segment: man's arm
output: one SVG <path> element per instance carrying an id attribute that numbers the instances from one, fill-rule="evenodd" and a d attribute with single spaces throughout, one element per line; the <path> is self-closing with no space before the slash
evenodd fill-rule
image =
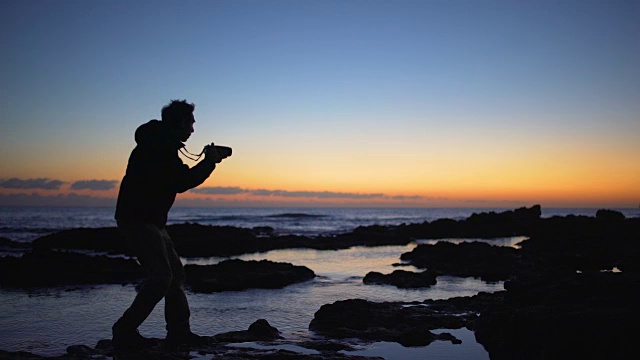
<path id="1" fill-rule="evenodd" d="M 180 161 L 180 170 L 176 179 L 176 192 L 181 193 L 198 186 L 204 182 L 210 175 L 215 168 L 217 163 L 221 162 L 222 158 L 213 145 L 205 152 L 205 158 L 197 164 L 191 168 L 184 164 Z"/>

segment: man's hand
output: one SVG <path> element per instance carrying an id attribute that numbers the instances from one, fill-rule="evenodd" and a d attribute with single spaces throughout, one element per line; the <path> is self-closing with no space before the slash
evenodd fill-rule
<path id="1" fill-rule="evenodd" d="M 217 164 L 221 162 L 224 158 L 217 150 L 214 144 L 215 143 L 212 143 L 206 147 L 205 154 L 205 159 L 212 161 Z"/>

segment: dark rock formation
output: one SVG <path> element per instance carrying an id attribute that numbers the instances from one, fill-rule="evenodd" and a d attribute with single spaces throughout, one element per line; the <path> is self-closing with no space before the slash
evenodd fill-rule
<path id="1" fill-rule="evenodd" d="M 110 228 L 81 228 L 65 230 L 43 236 L 33 241 L 33 245 L 34 249 L 39 250 L 55 249 L 64 250 L 88 250 L 118 254 L 124 254 L 129 252 L 128 247 L 121 234 L 115 226 Z"/>
<path id="2" fill-rule="evenodd" d="M 348 233 L 331 236 L 312 237 L 291 235 L 279 236 L 274 234 L 271 228 L 259 228 L 249 229 L 226 226 L 210 226 L 188 223 L 171 225 L 166 228 L 174 241 L 176 249 L 181 256 L 193 257 L 230 256 L 280 249 L 305 248 L 324 250 L 346 249 L 355 246 L 405 245 L 416 239 L 434 239 L 450 237 L 481 237 L 486 238 L 525 235 L 535 229 L 540 220 L 540 207 L 537 205 L 530 208 L 524 208 L 498 213 L 473 214 L 470 218 L 460 221 L 444 219 L 416 224 L 393 226 L 384 226 L 376 225 L 359 227 Z M 116 227 L 110 228 L 65 230 L 60 232 L 44 236 L 34 241 L 34 247 L 41 249 L 89 250 L 108 252 L 114 254 L 130 254 L 129 248 Z"/>
<path id="3" fill-rule="evenodd" d="M 76 253 L 45 250 L 36 250 L 25 254 L 21 257 L 6 257 L 0 258 L 0 288 L 23 288 L 44 287 L 69 285 L 104 284 L 117 284 L 134 282 L 142 277 L 142 271 L 137 262 L 133 260 L 120 258 L 110 258 L 106 256 L 90 256 Z"/>
<path id="4" fill-rule="evenodd" d="M 504 301 L 484 310 L 473 326 L 477 341 L 487 349 L 492 359 L 612 359 L 636 359 L 640 353 L 640 345 L 637 340 L 640 329 L 640 316 L 636 308 L 640 302 L 640 276 L 636 274 L 595 272 L 594 273 L 549 272 L 521 278 L 506 283 L 507 290 Z"/>
<path id="5" fill-rule="evenodd" d="M 48 250 L 35 250 L 20 257 L 0 257 L 0 288 L 16 288 L 25 289 L 43 287 L 101 284 L 124 284 L 136 282 L 142 279 L 143 274 L 140 266 L 134 259 L 117 258 L 105 256 L 92 256 L 78 253 Z M 314 272 L 305 267 L 267 261 L 253 261 L 229 260 L 216 265 L 202 266 L 189 264 L 185 267 L 187 274 L 187 283 L 194 292 L 211 292 L 257 288 L 281 288 L 291 284 L 306 281 L 315 277 Z"/>
<path id="6" fill-rule="evenodd" d="M 30 243 L 18 242 L 5 237 L 0 237 L 0 250 L 9 249 L 28 249 L 32 248 L 32 244 Z"/>
<path id="7" fill-rule="evenodd" d="M 0 251 L 4 254 L 10 254 L 13 256 L 19 256 L 32 249 L 32 244 L 30 243 L 18 242 L 4 237 L 0 237 Z"/>
<path id="8" fill-rule="evenodd" d="M 620 212 L 618 211 L 606 209 L 599 209 L 596 214 L 596 219 L 600 221 L 608 221 L 619 222 L 625 220 L 625 216 Z"/>
<path id="9" fill-rule="evenodd" d="M 405 346 L 424 346 L 436 340 L 443 340 L 457 343 L 461 342 L 448 333 L 434 334 L 429 330 L 442 329 L 458 329 L 464 327 L 470 322 L 476 319 L 482 308 L 501 299 L 501 294 L 488 294 L 482 293 L 473 297 L 458 298 L 438 301 L 430 300 L 420 303 L 376 303 L 358 299 L 339 301 L 332 304 L 323 305 L 315 314 L 314 318 L 309 325 L 309 329 L 330 338 L 357 338 L 370 341 L 390 341 L 397 342 Z"/>
<path id="10" fill-rule="evenodd" d="M 542 221 L 527 240 L 521 243 L 513 278 L 505 283 L 504 301 L 497 303 L 483 311 L 480 317 L 473 325 L 477 340 L 487 349 L 492 359 L 565 359 L 569 358 L 592 359 L 608 358 L 613 359 L 636 359 L 640 353 L 640 345 L 637 341 L 640 321 L 637 305 L 640 301 L 640 218 L 625 219 L 615 212 L 600 211 L 596 217 L 577 216 L 555 217 Z"/>
<path id="11" fill-rule="evenodd" d="M 462 221 L 444 219 L 420 224 L 360 227 L 347 234 L 326 237 L 274 236 L 268 231 L 183 224 L 169 227 L 176 244 L 185 256 L 226 255 L 286 248 L 338 249 L 358 245 L 406 244 L 413 239 L 460 237 L 496 237 L 525 235 L 530 238 L 522 242 L 520 249 L 502 248 L 480 243 L 422 245 L 403 255 L 402 259 L 436 274 L 480 277 L 486 280 L 505 280 L 506 291 L 463 298 L 409 303 L 374 303 L 363 300 L 347 300 L 321 306 L 308 328 L 331 339 L 359 338 L 365 341 L 396 341 L 406 346 L 425 345 L 437 339 L 459 342 L 448 334 L 434 335 L 430 330 L 466 327 L 474 330 L 478 341 L 488 350 L 492 359 L 593 359 L 597 358 L 636 359 L 640 353 L 638 340 L 640 317 L 637 306 L 640 301 L 640 218 L 625 218 L 612 210 L 599 210 L 595 217 L 570 216 L 541 219 L 539 206 L 501 213 L 476 214 Z M 102 257 L 81 258 L 87 255 L 56 252 L 50 248 L 75 248 L 116 252 L 117 233 L 110 229 L 79 229 L 39 239 L 33 252 L 21 258 L 0 258 L 0 287 L 12 287 L 23 273 L 31 284 L 46 284 L 86 283 L 87 272 L 105 281 L 114 279 L 109 272 L 115 261 L 127 261 Z M 279 287 L 313 278 L 313 271 L 302 267 L 271 265 L 264 269 L 254 262 L 240 263 L 228 262 L 215 267 L 187 266 L 189 284 L 194 290 L 200 286 L 206 291 L 220 291 L 214 289 L 241 289 L 240 283 L 261 287 Z M 222 340 L 246 341 L 260 337 L 275 339 L 279 334 L 261 322 L 251 330 L 212 337 L 210 343 L 178 352 L 161 349 L 162 340 L 140 358 L 187 359 L 191 350 L 217 358 L 328 359 L 351 358 L 333 351 L 342 347 L 335 343 L 315 345 L 322 351 L 322 355 L 304 355 L 281 351 L 228 348 Z M 100 357 L 110 353 L 110 341 L 104 341 L 94 349 L 80 346 L 71 347 L 63 359 Z M 0 352 L 0 358 L 28 358 L 33 354 Z M 129 281 L 130 273 L 126 273 L 120 281 Z"/>
<path id="12" fill-rule="evenodd" d="M 232 256 L 248 252 L 255 252 L 264 251 L 264 247 L 262 243 L 262 239 L 258 239 L 250 229 L 239 228 L 230 226 L 209 226 L 185 223 L 168 226 L 167 230 L 172 238 L 175 245 L 176 250 L 181 256 L 190 257 Z"/>
<path id="13" fill-rule="evenodd" d="M 227 344 L 234 343 L 260 341 L 274 342 L 281 338 L 277 329 L 273 327 L 265 320 L 261 319 L 253 323 L 247 330 L 224 333 L 206 337 L 203 344 L 173 347 L 165 343 L 164 339 L 150 339 L 151 346 L 142 350 L 127 352 L 115 352 L 110 340 L 100 340 L 94 348 L 84 345 L 75 345 L 67 347 L 67 354 L 54 357 L 41 356 L 25 352 L 9 352 L 0 350 L 0 359 L 13 360 L 34 360 L 47 359 L 70 360 L 86 360 L 112 358 L 116 359 L 129 360 L 151 359 L 156 360 L 188 360 L 193 358 L 193 352 L 203 356 L 210 356 L 214 359 L 233 360 L 258 360 L 262 359 L 273 360 L 385 360 L 378 357 L 370 357 L 345 355 L 338 352 L 346 347 L 337 347 L 329 342 L 323 344 L 318 342 L 315 346 L 323 349 L 320 354 L 313 354 L 309 355 L 285 350 L 244 348 L 229 346 Z"/>
<path id="14" fill-rule="evenodd" d="M 181 256 L 192 257 L 228 256 L 244 253 L 246 249 L 253 252 L 262 250 L 260 243 L 251 230 L 227 226 L 208 226 L 187 223 L 168 226 L 167 230 L 173 238 L 176 249 Z M 115 227 L 109 228 L 84 228 L 65 230 L 38 238 L 34 242 L 34 248 L 39 249 L 89 250 L 119 254 L 125 254 L 132 255 L 131 249 L 119 230 Z"/>
<path id="15" fill-rule="evenodd" d="M 436 277 L 436 273 L 431 271 L 425 271 L 418 273 L 401 270 L 396 270 L 389 274 L 384 274 L 377 272 L 369 272 L 363 279 L 364 284 L 383 284 L 392 285 L 401 288 L 420 288 L 429 287 L 437 283 Z"/>
<path id="16" fill-rule="evenodd" d="M 440 275 L 448 275 L 464 277 L 478 277 L 487 281 L 505 280 L 512 276 L 516 262 L 516 249 L 489 245 L 481 242 L 467 242 L 456 244 L 445 242 L 441 242 L 434 244 L 421 244 L 410 252 L 401 255 L 401 259 L 419 268 L 427 269 Z"/>
<path id="17" fill-rule="evenodd" d="M 535 205 L 530 208 L 522 208 L 498 213 L 494 212 L 484 213 L 475 213 L 465 220 L 439 219 L 432 222 L 425 222 L 418 224 L 413 224 L 398 226 L 394 231 L 398 233 L 413 239 L 467 238 L 492 238 L 507 237 L 519 235 L 527 235 L 537 226 L 541 219 L 541 209 L 540 205 Z"/>
<path id="18" fill-rule="evenodd" d="M 234 343 L 261 341 L 275 340 L 284 338 L 280 334 L 279 330 L 272 326 L 264 319 L 260 319 L 249 326 L 248 330 L 236 331 L 219 334 L 214 337 L 217 342 Z"/>
<path id="19" fill-rule="evenodd" d="M 545 220 L 531 235 L 529 239 L 520 243 L 521 247 L 520 255 L 536 267 L 543 269 L 557 268 L 572 271 L 598 271 L 617 267 L 623 271 L 632 271 L 640 266 L 640 232 L 640 218 L 634 218 L 621 220 L 614 215 L 615 220 L 611 221 L 609 215 L 598 218 L 579 216 L 553 217 Z"/>
<path id="20" fill-rule="evenodd" d="M 215 292 L 233 290 L 241 290 L 249 288 L 267 288 L 271 289 L 280 288 L 296 283 L 309 280 L 315 277 L 313 271 L 303 266 L 296 266 L 286 263 L 278 263 L 265 260 L 257 261 L 227 260 L 215 265 L 189 265 L 185 266 L 187 277 L 187 284 L 193 292 Z"/>

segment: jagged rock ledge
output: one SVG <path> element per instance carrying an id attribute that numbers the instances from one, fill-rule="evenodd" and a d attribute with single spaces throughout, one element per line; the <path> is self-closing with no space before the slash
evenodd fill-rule
<path id="1" fill-rule="evenodd" d="M 490 294 L 485 292 L 474 296 L 456 298 L 445 300 L 426 300 L 422 302 L 407 303 L 403 302 L 389 302 L 379 303 L 358 299 L 345 300 L 323 305 L 315 314 L 309 326 L 310 330 L 327 337 L 336 339 L 349 338 L 356 338 L 371 341 L 386 341 L 397 342 L 405 346 L 425 346 L 436 340 L 450 341 L 455 344 L 459 344 L 460 340 L 448 333 L 434 334 L 430 330 L 440 329 L 459 329 L 476 320 L 482 309 L 489 305 L 499 302 L 502 298 L 502 292 Z"/>
<path id="2" fill-rule="evenodd" d="M 0 288 L 29 289 L 43 287 L 108 284 L 125 284 L 138 282 L 143 276 L 141 267 L 135 260 L 102 256 L 92 256 L 78 253 L 47 250 L 35 250 L 20 257 L 0 257 Z M 187 274 L 187 287 L 194 292 L 214 292 L 255 288 L 280 288 L 315 278 L 313 271 L 303 266 L 296 266 L 286 263 L 279 263 L 265 260 L 261 261 L 227 260 L 214 265 L 187 265 L 185 269 Z"/>
<path id="3" fill-rule="evenodd" d="M 431 222 L 425 221 L 421 223 L 386 226 L 375 225 L 358 227 L 351 232 L 337 235 L 312 237 L 291 235 L 281 236 L 273 234 L 273 229 L 263 227 L 251 229 L 226 226 L 212 226 L 189 223 L 170 225 L 166 228 L 173 238 L 176 249 L 181 256 L 190 257 L 232 256 L 281 249 L 305 248 L 323 250 L 335 250 L 358 246 L 405 245 L 416 239 L 466 238 L 497 238 L 515 236 L 532 236 L 562 231 L 566 227 L 578 222 L 590 229 L 609 225 L 622 226 L 630 222 L 637 222 L 639 218 L 627 219 L 619 212 L 601 209 L 597 213 L 595 217 L 575 216 L 541 218 L 541 207 L 536 205 L 529 208 L 525 207 L 499 213 L 494 212 L 474 214 L 465 220 L 439 219 Z M 34 249 L 88 250 L 92 251 L 132 255 L 117 228 L 110 228 L 81 228 L 62 231 L 40 237 L 33 242 Z M 6 242 L 10 247 L 12 242 Z"/>
<path id="4" fill-rule="evenodd" d="M 478 277 L 486 281 L 498 281 L 508 279 L 515 274 L 519 258 L 517 249 L 508 247 L 496 246 L 481 242 L 465 242 L 458 244 L 439 242 L 435 244 L 421 244 L 409 252 L 401 255 L 401 259 L 414 266 L 421 269 L 428 269 L 438 275 L 446 275 L 462 277 Z"/>
<path id="5" fill-rule="evenodd" d="M 189 265 L 185 266 L 187 277 L 187 284 L 192 291 L 205 293 L 245 289 L 250 288 L 277 289 L 296 283 L 308 281 L 315 277 L 315 273 L 307 267 L 294 265 L 287 263 L 279 263 L 266 260 L 258 261 L 245 261 L 236 259 L 234 260 L 227 260 L 217 264 L 204 266 L 200 265 Z"/>
<path id="6" fill-rule="evenodd" d="M 110 340 L 100 340 L 94 348 L 84 345 L 75 345 L 67 347 L 67 354 L 53 357 L 42 356 L 26 352 L 9 352 L 0 350 L 0 359 L 13 360 L 26 360 L 47 359 L 70 360 L 108 359 L 115 358 L 125 360 L 154 359 L 163 360 L 185 360 L 193 358 L 192 353 L 196 353 L 200 356 L 209 356 L 213 359 L 234 360 L 242 359 L 251 360 L 255 359 L 290 360 L 385 360 L 379 357 L 371 357 L 348 355 L 338 352 L 342 350 L 354 350 L 350 345 L 329 340 L 321 341 L 309 341 L 299 344 L 283 341 L 279 331 L 273 327 L 264 319 L 260 319 L 249 326 L 248 330 L 234 331 L 205 337 L 204 344 L 172 347 L 165 343 L 164 339 L 152 339 L 150 347 L 142 350 L 127 352 L 115 351 Z M 316 350 L 314 354 L 305 354 L 292 351 L 275 349 L 261 349 L 242 347 L 234 347 L 233 343 L 258 342 L 269 345 L 293 344 L 312 350 Z"/>
<path id="7" fill-rule="evenodd" d="M 416 239 L 434 239 L 450 237 L 474 237 L 490 238 L 520 235 L 526 235 L 534 230 L 540 221 L 541 209 L 538 204 L 530 208 L 522 208 L 510 211 L 475 214 L 464 220 L 441 219 L 430 222 L 426 221 L 419 224 L 403 224 L 395 226 L 383 226 L 375 225 L 358 227 L 351 232 L 332 236 L 323 236 L 313 237 L 290 235 L 283 236 L 273 235 L 271 229 L 260 228 L 250 229 L 227 226 L 211 226 L 189 223 L 170 225 L 166 228 L 174 240 L 175 248 L 182 257 L 194 257 L 229 256 L 280 249 L 305 248 L 324 250 L 335 250 L 358 246 L 404 245 Z M 90 250 L 118 254 L 131 254 L 122 236 L 115 227 L 110 228 L 83 228 L 67 230 L 43 236 L 33 241 L 34 249 Z"/>
<path id="8" fill-rule="evenodd" d="M 368 284 L 375 284 L 392 285 L 402 289 L 419 288 L 426 288 L 436 284 L 437 282 L 436 278 L 437 274 L 432 271 L 425 271 L 417 273 L 403 270 L 396 270 L 389 274 L 384 274 L 377 272 L 369 272 L 363 279 L 363 283 Z"/>

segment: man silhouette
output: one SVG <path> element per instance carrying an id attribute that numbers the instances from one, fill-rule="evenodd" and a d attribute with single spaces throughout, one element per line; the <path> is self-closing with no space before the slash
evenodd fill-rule
<path id="1" fill-rule="evenodd" d="M 193 132 L 195 105 L 182 100 L 173 100 L 161 110 L 162 121 L 152 120 L 138 127 L 135 133 L 136 146 L 131 153 L 125 175 L 121 183 L 115 215 L 118 226 L 146 273 L 142 285 L 132 304 L 112 327 L 113 344 L 116 349 L 127 349 L 144 347 L 148 342 L 137 330 L 161 299 L 165 298 L 166 342 L 175 345 L 201 342 L 203 338 L 191 332 L 189 323 L 190 311 L 183 287 L 186 278 L 184 269 L 170 237 L 165 228 L 169 211 L 175 200 L 176 195 L 199 185 L 207 179 L 223 157 L 212 145 L 205 152 L 205 158 L 190 169 L 179 157 L 178 152 Z"/>

